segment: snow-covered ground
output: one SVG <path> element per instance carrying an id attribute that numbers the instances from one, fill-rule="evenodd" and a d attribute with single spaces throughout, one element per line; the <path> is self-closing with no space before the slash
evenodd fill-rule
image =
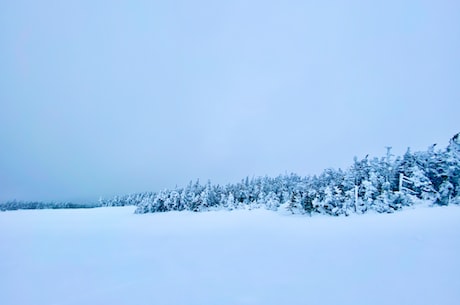
<path id="1" fill-rule="evenodd" d="M 132 207 L 79 210 L 48 210 L 0 212 L 0 305 L 61 305 L 104 304 L 116 305 L 159 304 L 197 305 L 216 304 L 367 304 L 460 304 L 460 206 L 429 208 L 421 207 L 392 214 L 372 214 L 347 217 L 313 216 L 290 216 L 263 210 L 201 213 L 181 212 L 135 215 Z"/>

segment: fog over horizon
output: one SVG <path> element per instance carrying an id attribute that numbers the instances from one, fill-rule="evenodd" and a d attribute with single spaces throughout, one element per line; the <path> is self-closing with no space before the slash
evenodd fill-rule
<path id="1" fill-rule="evenodd" d="M 330 1 L 318 3 L 311 1 L 233 1 L 224 3 L 206 0 L 192 1 L 55 1 L 7 0 L 0 3 L 0 157 L 0 200 L 84 201 L 124 194 L 185 186 L 191 179 L 222 184 L 238 182 L 247 176 L 273 176 L 293 172 L 303 176 L 321 173 L 326 168 L 346 168 L 352 164 L 354 156 L 384 156 L 389 145 L 395 155 L 402 155 L 409 146 L 413 151 L 424 150 L 435 142 L 442 149 L 452 136 L 460 131 L 460 1 Z"/>

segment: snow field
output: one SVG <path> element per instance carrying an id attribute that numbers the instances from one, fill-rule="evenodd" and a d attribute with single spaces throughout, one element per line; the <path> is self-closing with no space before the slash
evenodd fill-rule
<path id="1" fill-rule="evenodd" d="M 420 207 L 391 214 L 370 214 L 347 217 L 285 215 L 263 210 L 201 213 L 177 212 L 135 215 L 133 207 L 85 209 L 81 210 L 47 210 L 0 212 L 0 304 L 62 305 L 91 304 L 131 305 L 152 304 L 351 304 L 460 304 L 460 206 L 431 208 Z"/>

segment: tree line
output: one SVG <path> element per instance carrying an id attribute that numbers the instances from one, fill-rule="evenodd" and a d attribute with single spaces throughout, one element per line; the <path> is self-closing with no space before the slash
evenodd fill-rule
<path id="1" fill-rule="evenodd" d="M 162 190 L 158 192 L 148 192 L 118 196 L 108 199 L 101 199 L 97 202 L 82 204 L 68 202 L 10 201 L 0 204 L 0 210 L 82 208 L 105 206 L 121 206 L 130 205 L 137 206 L 135 213 L 149 213 L 173 211 L 196 211 L 247 209 L 263 208 L 273 210 L 284 208 L 295 214 L 310 214 L 317 213 L 333 215 L 348 215 L 352 213 L 364 213 L 368 211 L 387 213 L 421 202 L 429 202 L 435 205 L 460 204 L 460 133 L 451 138 L 447 147 L 443 149 L 436 149 L 436 145 L 432 145 L 426 151 L 412 152 L 409 148 L 403 156 L 394 156 L 389 147 L 386 155 L 380 158 L 354 158 L 353 164 L 347 169 L 326 169 L 319 175 L 302 177 L 296 174 L 282 175 L 275 177 L 262 177 L 246 178 L 237 183 L 224 185 L 213 184 L 209 181 L 203 184 L 198 180 L 180 188 Z"/>
<path id="2" fill-rule="evenodd" d="M 54 202 L 32 201 L 23 201 L 11 200 L 13 201 L 8 201 L 0 204 L 0 211 L 15 210 L 21 210 L 44 209 L 65 209 L 88 208 L 92 208 L 102 206 L 98 203 L 90 203 L 82 204 L 84 203 L 61 202 Z"/>
<path id="3" fill-rule="evenodd" d="M 386 156 L 379 158 L 355 158 L 353 164 L 347 169 L 326 169 L 319 175 L 302 177 L 296 174 L 282 175 L 275 177 L 247 177 L 238 183 L 223 185 L 215 185 L 209 181 L 203 184 L 198 180 L 180 188 L 162 190 L 158 192 L 148 192 L 115 197 L 111 199 L 99 201 L 104 206 L 136 205 L 136 214 L 186 210 L 198 212 L 202 211 L 265 208 L 271 210 L 277 210 L 282 207 L 296 214 L 306 214 L 319 213 L 333 215 L 348 215 L 352 213 L 363 213 L 370 211 L 389 213 L 422 201 L 437 205 L 460 204 L 459 178 L 460 174 L 460 138 L 459 133 L 450 139 L 449 144 L 445 149 L 437 149 L 434 144 L 425 151 L 413 152 L 409 149 L 403 156 L 393 156 L 389 147 Z"/>

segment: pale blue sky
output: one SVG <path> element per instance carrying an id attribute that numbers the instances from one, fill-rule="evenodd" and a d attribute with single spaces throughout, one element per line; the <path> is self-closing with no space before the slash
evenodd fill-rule
<path id="1" fill-rule="evenodd" d="M 245 176 L 276 175 L 293 171 L 301 175 L 316 174 L 328 167 L 343 168 L 351 165 L 354 156 L 384 155 L 386 146 L 393 146 L 395 153 L 402 154 L 408 146 L 420 151 L 435 142 L 444 147 L 451 136 L 460 130 L 460 1 L 453 1 L 69 1 L 38 1 L 2 0 L 0 4 L 0 200 L 83 200 L 184 185 L 190 180 L 198 178 L 219 183 L 237 182 Z"/>

